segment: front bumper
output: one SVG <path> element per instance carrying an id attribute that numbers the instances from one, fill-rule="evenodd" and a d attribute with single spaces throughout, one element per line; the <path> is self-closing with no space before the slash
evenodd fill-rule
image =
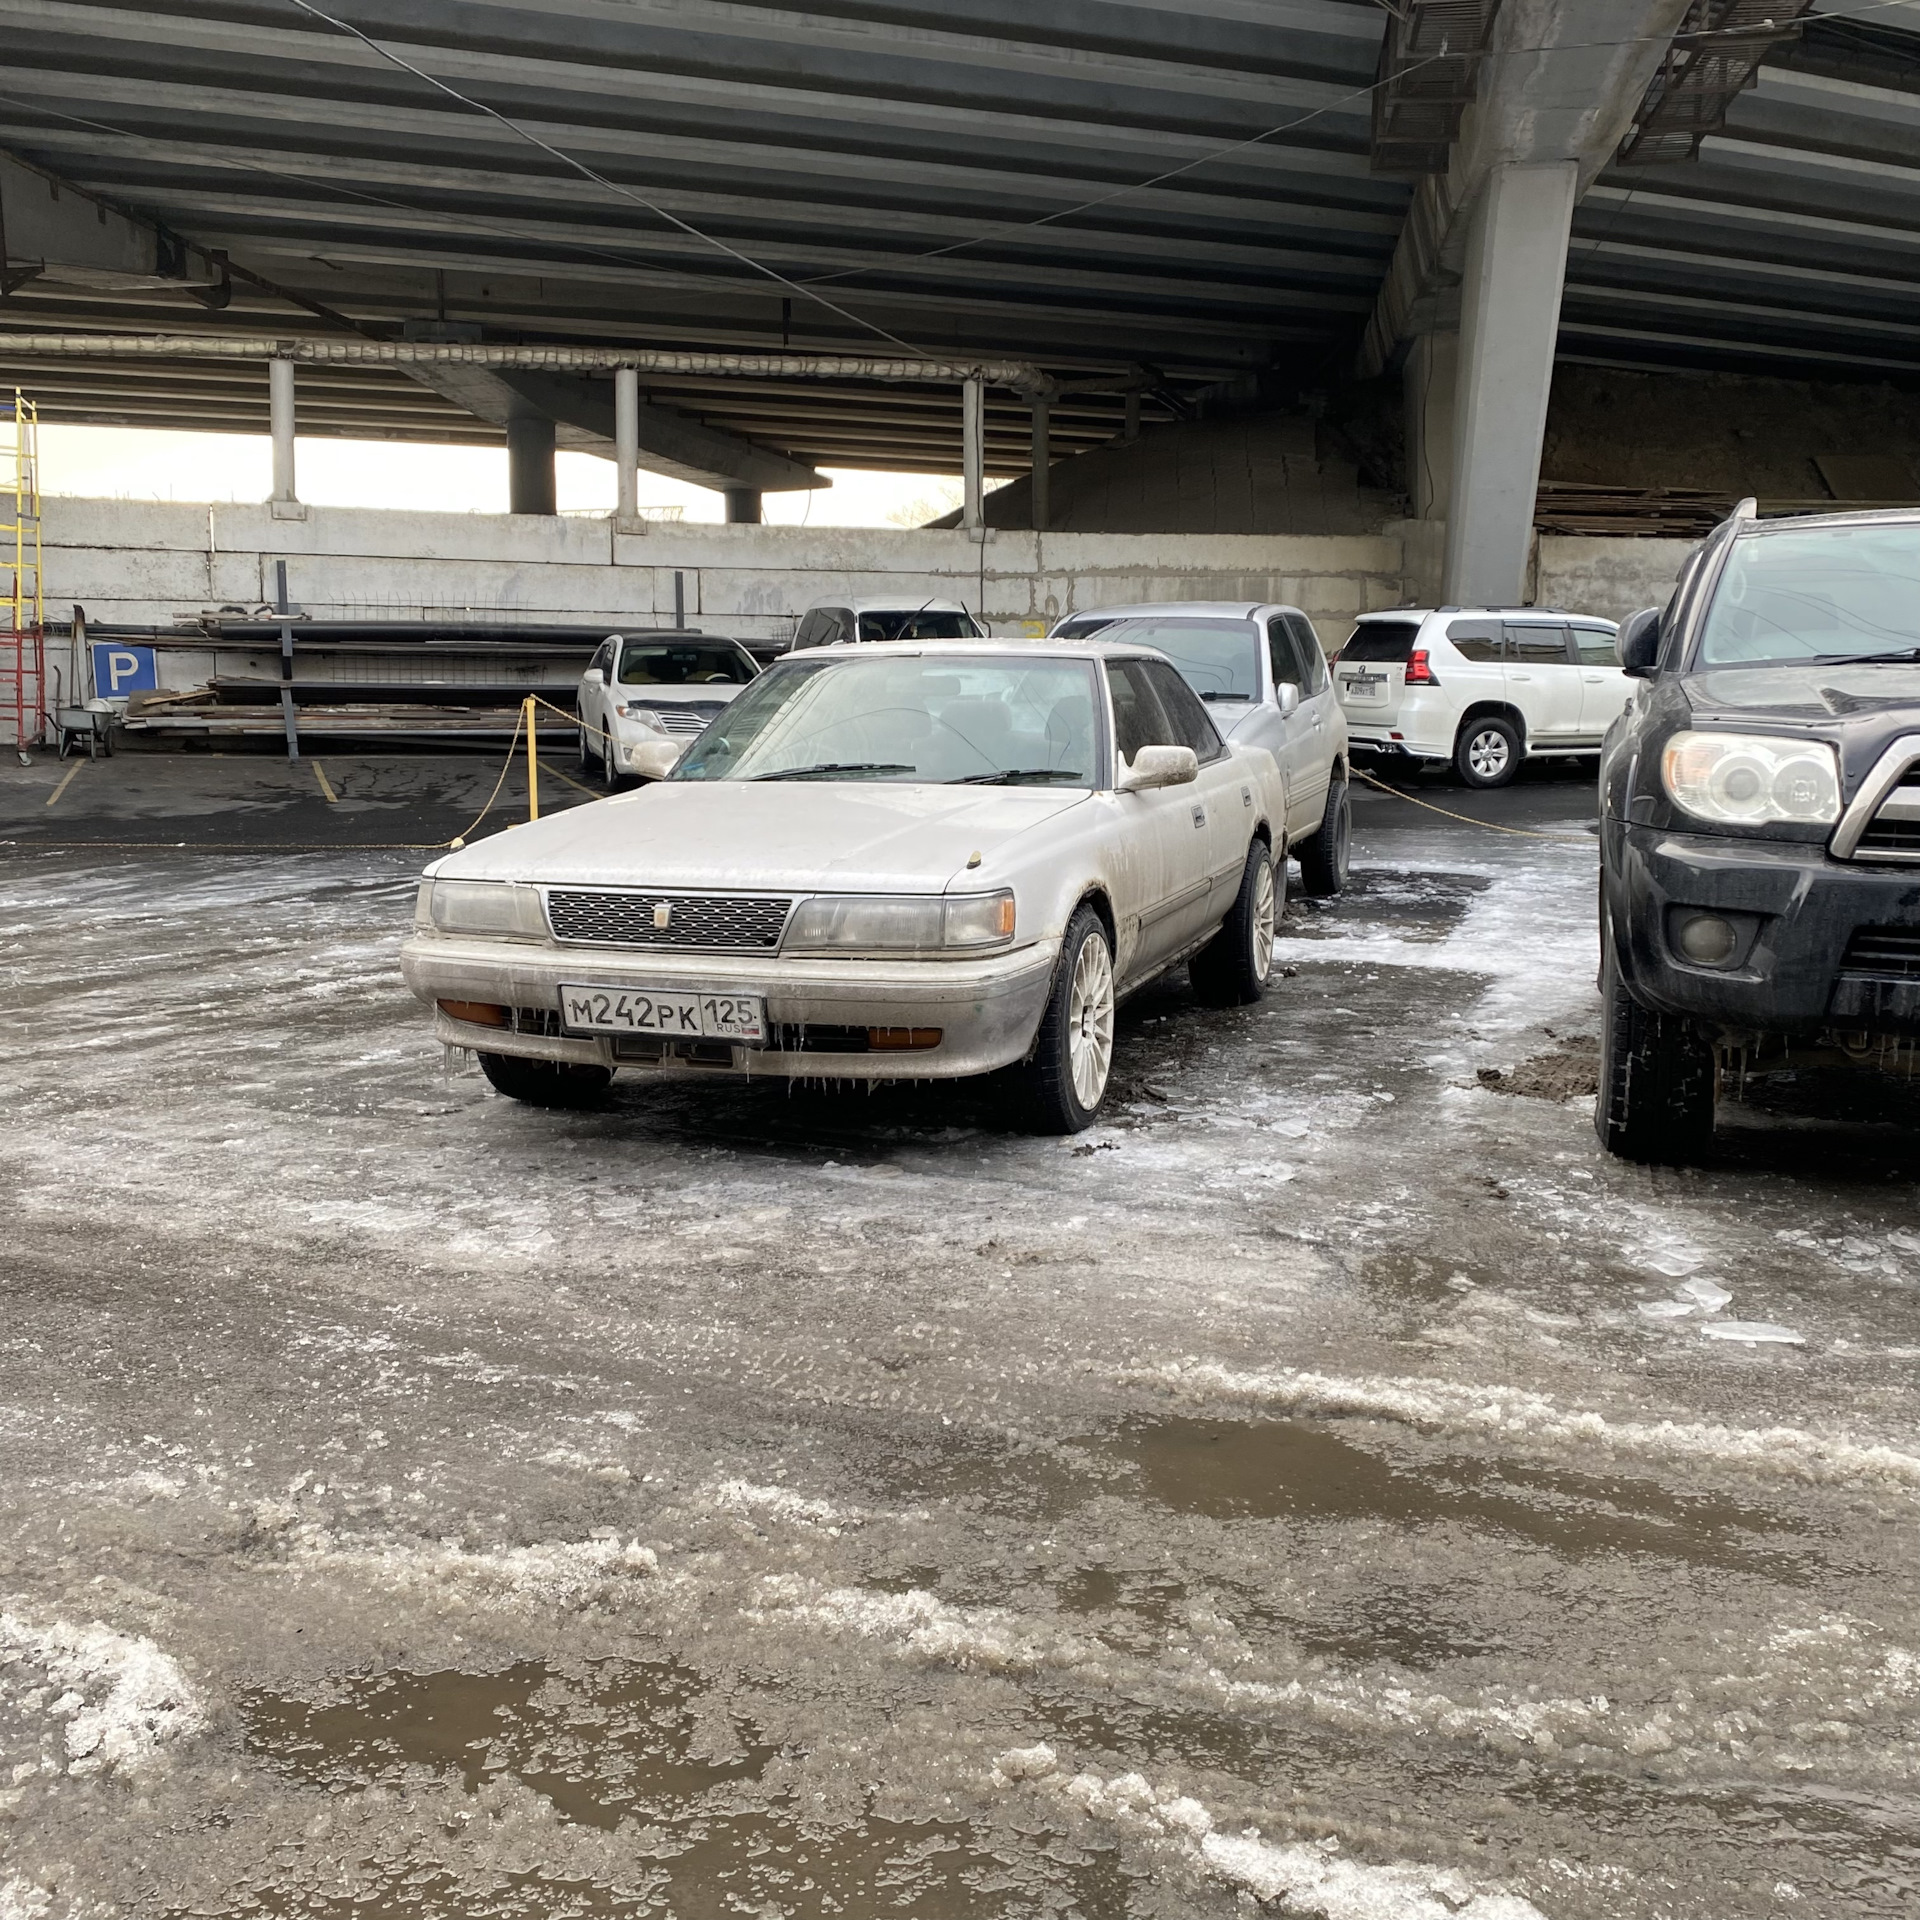
<path id="1" fill-rule="evenodd" d="M 1920 1036 L 1920 874 L 1832 860 L 1822 846 L 1678 832 L 1606 822 L 1608 884 L 1618 956 L 1635 996 L 1659 1010 L 1694 1018 L 1730 1031 L 1812 1037 L 1830 1031 Z M 1722 911 L 1743 926 L 1747 948 L 1732 967 L 1708 967 L 1686 961 L 1670 943 L 1673 907 Z M 1886 957 L 1911 932 L 1916 973 L 1907 978 L 1900 959 Z M 1867 944 L 1880 950 L 1872 960 L 1853 948 L 1863 930 L 1893 935 Z"/>
<path id="2" fill-rule="evenodd" d="M 611 1039 L 471 1025 L 436 1010 L 436 1033 L 448 1043 L 487 1052 L 653 1071 L 731 1071 L 797 1077 L 867 1080 L 962 1077 L 990 1072 L 1024 1058 L 1032 1046 L 1053 979 L 1059 942 L 1047 940 L 984 959 L 908 961 L 792 959 L 721 952 L 641 953 L 607 948 L 510 942 L 416 933 L 401 946 L 401 972 L 412 992 L 424 1002 L 476 1002 L 559 1016 L 561 983 L 763 995 L 772 1027 L 838 1029 L 941 1029 L 940 1043 L 926 1050 L 842 1052 L 810 1044 L 802 1051 L 717 1046 L 652 1062 L 617 1055 Z"/>

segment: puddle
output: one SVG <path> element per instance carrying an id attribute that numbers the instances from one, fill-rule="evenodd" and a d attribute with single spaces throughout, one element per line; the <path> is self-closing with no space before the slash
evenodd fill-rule
<path id="1" fill-rule="evenodd" d="M 393 1672 L 347 1678 L 313 1701 L 257 1690 L 242 1700 L 246 1751 L 299 1783 L 334 1796 L 378 1788 L 404 1793 L 422 1786 L 422 1772 L 473 1795 L 482 1806 L 510 1784 L 540 1797 L 559 1821 L 608 1835 L 621 1869 L 607 1885 L 477 1868 L 437 1824 L 417 1826 L 405 1861 L 339 1861 L 318 1845 L 277 1861 L 274 1880 L 237 1889 L 230 1912 L 366 1920 L 558 1919 L 572 1915 L 670 1915 L 675 1920 L 733 1920 L 743 1915 L 859 1920 L 903 1913 L 930 1920 L 982 1920 L 1005 1913 L 1010 1893 L 1042 1899 L 1044 1907 L 1126 1915 L 1128 1883 L 1110 1855 L 1062 1844 L 1058 1835 L 989 1835 L 964 1823 L 808 1812 L 803 1773 L 682 1666 L 606 1659 L 565 1669 L 527 1661 L 490 1674 Z M 779 1784 L 761 1783 L 776 1758 Z"/>
<path id="2" fill-rule="evenodd" d="M 1602 1554 L 1639 1554 L 1776 1574 L 1801 1570 L 1795 1557 L 1764 1545 L 1759 1537 L 1782 1529 L 1777 1517 L 1724 1500 L 1678 1496 L 1650 1481 L 1576 1474 L 1446 1455 L 1415 1470 L 1343 1437 L 1324 1423 L 1289 1420 L 1253 1423 L 1172 1417 L 1124 1427 L 1109 1444 L 1112 1451 L 1137 1466 L 1145 1493 L 1176 1511 L 1217 1519 L 1383 1520 L 1414 1526 L 1450 1522 L 1507 1533 L 1572 1559 Z"/>
<path id="3" fill-rule="evenodd" d="M 1487 876 L 1455 873 L 1415 874 L 1378 871 L 1354 872 L 1334 911 L 1333 903 L 1293 902 L 1283 929 L 1287 938 L 1340 940 L 1385 933 L 1415 945 L 1444 943 L 1461 922 L 1477 896 L 1492 884 Z"/>

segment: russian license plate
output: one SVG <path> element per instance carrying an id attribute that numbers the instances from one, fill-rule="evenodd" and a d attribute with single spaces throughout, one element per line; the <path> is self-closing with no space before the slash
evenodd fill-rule
<path id="1" fill-rule="evenodd" d="M 1348 697 L 1358 703 L 1377 704 L 1383 700 L 1388 678 L 1383 674 L 1355 674 L 1342 676 L 1343 687 Z"/>
<path id="2" fill-rule="evenodd" d="M 688 991 L 662 991 L 565 984 L 561 986 L 563 1024 L 569 1032 L 720 1040 L 761 1047 L 766 1041 L 765 1004 L 760 996 Z"/>

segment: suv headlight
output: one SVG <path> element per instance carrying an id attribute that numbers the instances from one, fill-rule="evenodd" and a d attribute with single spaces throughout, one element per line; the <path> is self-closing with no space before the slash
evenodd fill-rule
<path id="1" fill-rule="evenodd" d="M 632 721 L 655 732 L 664 734 L 667 730 L 663 720 L 658 711 L 640 704 L 622 704 L 616 706 L 615 711 L 620 718 Z"/>
<path id="2" fill-rule="evenodd" d="M 1837 755 L 1827 743 L 1747 734 L 1688 731 L 1673 736 L 1664 749 L 1660 771 L 1667 794 L 1682 808 L 1703 819 L 1723 824 L 1754 825 L 1773 823 L 1831 824 L 1841 813 Z"/>
<path id="3" fill-rule="evenodd" d="M 535 888 L 507 883 L 439 879 L 423 883 L 423 892 L 431 889 L 427 905 L 432 925 L 441 932 L 523 940 L 544 940 L 545 928 L 538 895 Z"/>
<path id="4" fill-rule="evenodd" d="M 1008 945 L 1014 935 L 1016 916 L 1013 892 L 1005 890 L 987 894 L 954 896 L 815 896 L 800 902 L 785 942 L 785 951 L 931 953 L 981 950 Z"/>

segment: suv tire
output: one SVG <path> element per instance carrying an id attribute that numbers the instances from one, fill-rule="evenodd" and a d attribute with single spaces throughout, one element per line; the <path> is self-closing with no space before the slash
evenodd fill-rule
<path id="1" fill-rule="evenodd" d="M 1320 828 L 1297 849 L 1303 894 L 1315 898 L 1327 898 L 1343 893 L 1348 881 L 1351 831 L 1351 791 L 1349 781 L 1340 778 L 1331 785 L 1326 809 Z"/>
<path id="2" fill-rule="evenodd" d="M 1647 1008 L 1634 998 L 1621 976 L 1610 933 L 1603 918 L 1602 1021 L 1599 1094 L 1595 1110 L 1596 1134 L 1606 1151 L 1640 1163 L 1696 1165 L 1712 1150 L 1717 1070 L 1711 1045 L 1691 1022 Z"/>
<path id="3" fill-rule="evenodd" d="M 1463 725 L 1455 743 L 1454 766 L 1464 784 L 1471 788 L 1488 789 L 1504 786 L 1516 777 L 1523 755 L 1520 737 L 1512 723 L 1498 715 L 1483 715 Z"/>
<path id="4" fill-rule="evenodd" d="M 1110 1085 L 1115 1023 L 1113 950 L 1103 922 L 1090 905 L 1082 904 L 1070 919 L 1047 1003 L 1029 1059 L 1014 1072 L 1023 1119 L 1033 1131 L 1056 1135 L 1080 1132 L 1092 1123 Z"/>
<path id="5" fill-rule="evenodd" d="M 612 1080 L 612 1073 L 603 1067 L 481 1052 L 477 1057 L 485 1076 L 499 1093 L 527 1104 L 554 1109 L 578 1109 L 596 1104 Z"/>
<path id="6" fill-rule="evenodd" d="M 1285 860 L 1275 861 L 1264 841 L 1256 840 L 1250 845 L 1236 902 L 1214 938 L 1189 961 L 1189 979 L 1196 997 L 1204 1006 L 1229 1007 L 1256 1003 L 1263 997 L 1272 974 L 1274 933 L 1284 908 Z"/>
<path id="7" fill-rule="evenodd" d="M 580 769 L 584 778 L 590 776 L 601 762 L 601 758 L 590 743 L 597 737 L 589 727 L 585 719 L 581 716 L 578 733 L 578 753 Z"/>

